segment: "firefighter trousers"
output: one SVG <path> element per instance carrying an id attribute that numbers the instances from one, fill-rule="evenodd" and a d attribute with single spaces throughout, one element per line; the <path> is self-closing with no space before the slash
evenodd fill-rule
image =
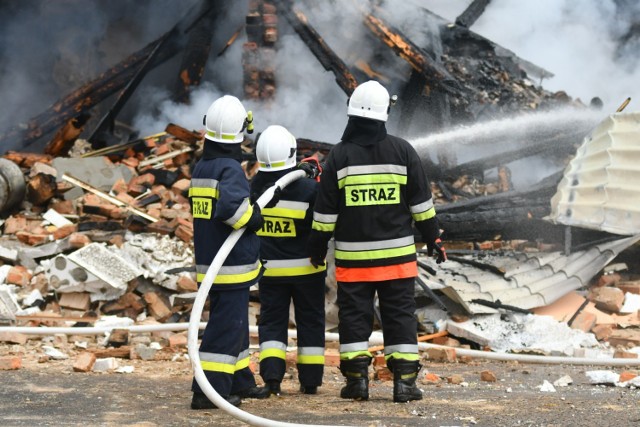
<path id="1" fill-rule="evenodd" d="M 325 291 L 325 278 L 321 277 L 302 283 L 288 284 L 284 281 L 280 283 L 260 283 L 259 288 L 261 305 L 259 326 L 260 356 L 260 374 L 265 382 L 270 380 L 281 381 L 284 375 L 286 367 L 286 353 L 290 303 L 293 301 L 297 333 L 297 358 L 298 378 L 301 385 L 308 387 L 321 385 L 324 367 L 325 321 L 324 295 Z"/>
<path id="2" fill-rule="evenodd" d="M 386 359 L 394 358 L 408 360 L 418 360 L 417 331 L 417 322 L 415 318 L 415 285 L 414 278 L 405 278 L 376 282 L 338 282 L 337 302 L 339 310 L 339 326 L 340 352 L 341 360 L 349 360 L 360 356 L 373 357 L 368 350 L 368 341 L 373 329 L 374 315 L 374 298 L 377 291 L 379 301 Z"/>
<path id="3" fill-rule="evenodd" d="M 199 353 L 203 370 L 209 382 L 219 395 L 224 397 L 243 391 L 256 386 L 255 378 L 249 367 L 249 331 L 248 318 L 249 288 L 233 290 L 213 290 L 209 291 L 210 307 L 209 317 L 200 346 Z M 202 392 L 194 378 L 192 385 L 192 392 Z"/>

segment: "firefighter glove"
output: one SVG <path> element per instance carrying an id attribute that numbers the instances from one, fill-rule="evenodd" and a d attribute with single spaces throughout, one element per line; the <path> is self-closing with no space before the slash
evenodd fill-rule
<path id="1" fill-rule="evenodd" d="M 304 170 L 309 178 L 316 179 L 320 175 L 321 171 L 320 167 L 316 159 L 312 158 L 307 158 L 297 165 L 298 169 Z"/>
<path id="2" fill-rule="evenodd" d="M 282 190 L 279 186 L 275 188 L 274 193 L 272 198 L 265 206 L 265 208 L 274 208 L 280 199 Z"/>
<path id="3" fill-rule="evenodd" d="M 260 208 L 258 204 L 253 204 L 253 211 L 251 216 L 249 220 L 246 225 L 246 228 L 250 231 L 255 233 L 261 229 L 263 225 L 264 221 L 263 217 L 262 217 Z"/>
<path id="4" fill-rule="evenodd" d="M 433 257 L 435 252 L 436 259 L 436 263 L 439 264 L 447 260 L 446 250 L 442 245 L 441 239 L 437 238 L 434 242 L 427 244 L 427 252 L 428 256 Z"/>
<path id="5" fill-rule="evenodd" d="M 310 261 L 314 268 L 316 268 L 316 269 L 320 267 L 325 266 L 325 261 L 323 257 L 317 256 L 311 256 L 310 259 Z"/>

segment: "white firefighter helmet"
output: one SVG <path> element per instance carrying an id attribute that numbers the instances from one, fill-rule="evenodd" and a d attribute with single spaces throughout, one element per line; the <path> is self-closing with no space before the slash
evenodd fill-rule
<path id="1" fill-rule="evenodd" d="M 204 117 L 204 123 L 206 127 L 206 133 L 205 138 L 212 141 L 223 143 L 241 143 L 244 139 L 243 132 L 246 128 L 250 134 L 253 129 L 253 119 L 251 111 L 247 112 L 238 98 L 229 95 L 225 95 L 212 103 Z"/>
<path id="2" fill-rule="evenodd" d="M 256 147 L 256 156 L 259 163 L 259 171 L 277 171 L 291 168 L 296 165 L 296 150 L 297 146 L 295 137 L 283 126 L 275 125 L 271 125 L 264 130 L 258 139 Z"/>
<path id="3" fill-rule="evenodd" d="M 356 116 L 379 121 L 386 122 L 388 118 L 390 99 L 388 91 L 377 81 L 371 80 L 357 86 L 349 98 L 347 116 Z"/>

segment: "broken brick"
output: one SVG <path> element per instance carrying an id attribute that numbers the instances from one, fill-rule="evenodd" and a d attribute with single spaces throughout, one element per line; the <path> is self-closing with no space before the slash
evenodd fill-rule
<path id="1" fill-rule="evenodd" d="M 22 345 L 26 344 L 28 339 L 27 335 L 15 332 L 3 331 L 5 332 L 0 332 L 0 342 L 5 342 L 9 343 Z"/>
<path id="2" fill-rule="evenodd" d="M 32 275 L 26 267 L 22 266 L 14 266 L 10 268 L 10 269 L 7 275 L 6 280 L 7 283 L 22 286 L 28 285 L 32 277 Z"/>
<path id="3" fill-rule="evenodd" d="M 16 217 L 10 216 L 5 220 L 4 225 L 4 234 L 16 234 L 17 232 L 25 230 L 27 227 L 27 221 L 25 217 Z"/>
<path id="4" fill-rule="evenodd" d="M 73 365 L 73 370 L 76 372 L 91 372 L 97 359 L 96 354 L 91 352 L 82 352 L 76 359 Z"/>
<path id="5" fill-rule="evenodd" d="M 570 326 L 573 329 L 580 330 L 585 332 L 589 332 L 596 324 L 597 318 L 596 314 L 589 312 L 581 311 L 575 318 L 572 322 Z"/>
<path id="6" fill-rule="evenodd" d="M 20 357 L 16 356 L 6 356 L 4 357 L 0 357 L 0 370 L 16 370 L 21 368 L 22 366 L 22 360 Z"/>
<path id="7" fill-rule="evenodd" d="M 618 313 L 623 305 L 624 299 L 624 292 L 618 288 L 614 287 L 599 287 L 597 288 L 593 288 L 589 294 L 589 299 L 595 303 L 597 309 Z"/>
<path id="8" fill-rule="evenodd" d="M 481 381 L 490 382 L 496 382 L 497 378 L 494 372 L 487 370 L 481 371 L 480 378 Z"/>
<path id="9" fill-rule="evenodd" d="M 426 351 L 429 360 L 439 362 L 456 362 L 457 358 L 456 357 L 456 352 L 454 348 L 449 349 L 441 348 L 428 348 Z"/>

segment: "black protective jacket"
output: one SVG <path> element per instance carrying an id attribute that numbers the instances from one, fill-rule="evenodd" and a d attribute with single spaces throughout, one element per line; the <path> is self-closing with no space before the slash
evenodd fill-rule
<path id="1" fill-rule="evenodd" d="M 400 264 L 416 260 L 412 223 L 417 227 L 424 243 L 434 242 L 439 232 L 429 183 L 416 150 L 404 139 L 388 135 L 383 122 L 351 117 L 340 142 L 330 152 L 323 171 L 319 194 L 315 204 L 312 231 L 309 242 L 309 253 L 319 258 L 326 255 L 328 240 L 334 235 L 336 246 L 335 257 L 337 267 L 373 267 Z"/>

